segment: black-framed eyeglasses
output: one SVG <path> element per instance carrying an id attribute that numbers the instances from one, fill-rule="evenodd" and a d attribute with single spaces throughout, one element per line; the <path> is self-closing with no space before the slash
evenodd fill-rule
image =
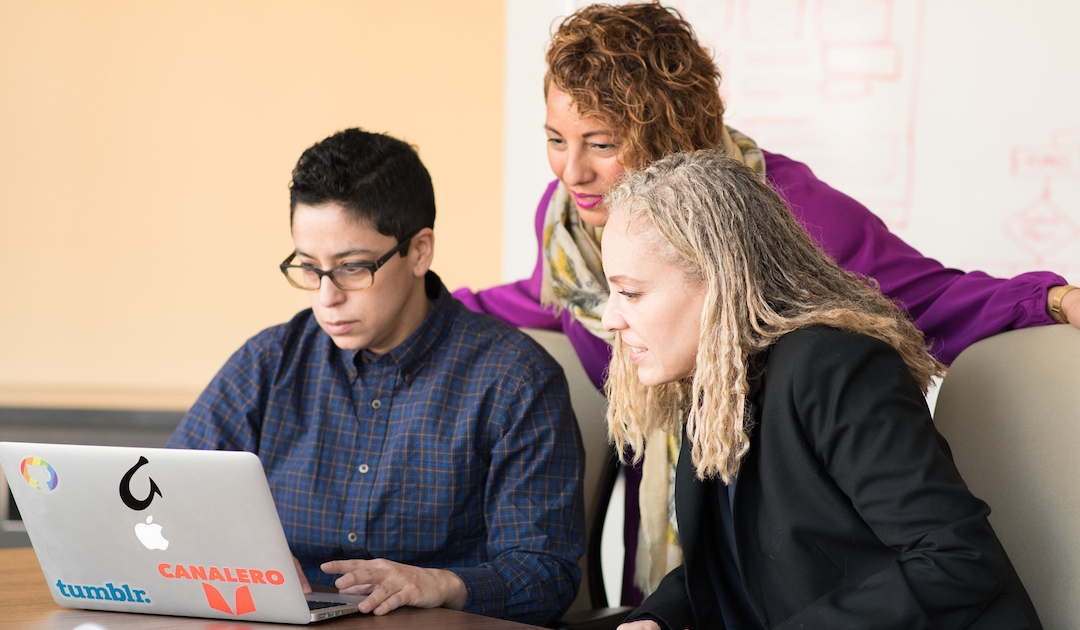
<path id="1" fill-rule="evenodd" d="M 278 266 L 291 285 L 299 289 L 311 291 L 320 289 L 322 278 L 328 276 L 339 289 L 347 291 L 363 290 L 371 286 L 374 280 L 374 273 L 391 259 L 398 252 L 406 249 L 413 238 L 419 231 L 418 229 L 404 238 L 391 250 L 374 262 L 361 262 L 347 263 L 324 271 L 311 264 L 290 264 L 298 254 L 294 251 Z"/>

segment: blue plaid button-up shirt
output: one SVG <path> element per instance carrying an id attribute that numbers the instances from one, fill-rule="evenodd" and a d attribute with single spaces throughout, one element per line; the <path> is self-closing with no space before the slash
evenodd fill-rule
<path id="1" fill-rule="evenodd" d="M 253 337 L 229 359 L 181 422 L 168 446 L 186 448 L 248 450 L 260 455 L 290 546 L 312 583 L 331 585 L 336 577 L 321 573 L 318 565 L 330 559 L 377 558 L 454 571 L 468 587 L 467 612 L 542 624 L 564 612 L 575 596 L 581 575 L 577 562 L 585 547 L 582 483 L 584 455 L 562 368 L 526 335 L 487 316 L 469 311 L 448 293 L 433 273 L 426 280 L 434 306 L 423 323 L 404 343 L 382 355 L 338 349 L 308 310 Z"/>

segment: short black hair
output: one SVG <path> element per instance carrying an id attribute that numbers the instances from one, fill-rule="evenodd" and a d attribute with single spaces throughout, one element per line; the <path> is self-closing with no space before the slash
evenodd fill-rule
<path id="1" fill-rule="evenodd" d="M 435 216 L 434 192 L 430 176 L 413 146 L 389 135 L 367 132 L 356 127 L 335 133 L 305 150 L 292 172 L 290 187 L 290 226 L 297 205 L 316 206 L 331 203 L 339 204 L 351 219 L 368 221 L 379 233 L 397 238 L 399 242 L 423 228 L 433 228 Z"/>

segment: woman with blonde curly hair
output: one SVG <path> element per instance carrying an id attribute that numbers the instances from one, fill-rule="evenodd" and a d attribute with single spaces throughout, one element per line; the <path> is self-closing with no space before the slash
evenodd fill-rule
<path id="1" fill-rule="evenodd" d="M 516 326 L 565 331 L 595 386 L 602 388 L 610 357 L 611 334 L 600 323 L 609 294 L 601 260 L 601 236 L 607 217 L 606 193 L 627 173 L 674 152 L 718 148 L 755 171 L 786 200 L 800 225 L 842 268 L 876 280 L 882 292 L 905 310 L 931 343 L 931 354 L 947 364 L 973 342 L 1006 330 L 1067 321 L 1080 328 L 1080 291 L 1073 291 L 1059 275 L 1040 271 L 1003 279 L 946 268 L 904 243 L 863 205 L 817 179 L 806 165 L 761 148 L 750 138 L 724 124 L 719 72 L 710 53 L 699 44 L 690 25 L 675 11 L 654 3 L 618 6 L 594 5 L 582 8 L 559 24 L 547 53 L 548 70 L 544 84 L 549 163 L 557 179 L 548 186 L 537 209 L 535 224 L 539 252 L 535 270 L 529 279 L 477 292 L 464 289 L 454 293 L 470 308 L 493 315 Z M 648 593 L 671 566 L 680 563 L 677 534 L 666 506 L 669 472 L 679 451 L 678 435 L 665 439 L 659 434 L 649 442 L 642 485 L 642 547 L 635 532 L 627 535 L 627 566 L 638 565 L 635 583 Z M 636 477 L 628 472 L 627 523 L 637 523 Z M 624 600 L 633 598 L 624 582 Z"/>
<path id="2" fill-rule="evenodd" d="M 990 508 L 970 494 L 951 461 L 947 444 L 934 428 L 923 395 L 943 366 L 926 352 L 923 335 L 872 283 L 842 270 L 810 241 L 780 198 L 755 171 L 713 149 L 670 156 L 631 176 L 607 197 L 609 217 L 602 239 L 604 269 L 612 293 L 602 321 L 616 335 L 608 387 L 610 432 L 617 446 L 640 457 L 646 436 L 656 429 L 684 434 L 676 481 L 677 516 L 685 556 L 684 565 L 671 572 L 622 628 L 1005 628 L 1041 628 L 1031 603 L 986 518 Z"/>

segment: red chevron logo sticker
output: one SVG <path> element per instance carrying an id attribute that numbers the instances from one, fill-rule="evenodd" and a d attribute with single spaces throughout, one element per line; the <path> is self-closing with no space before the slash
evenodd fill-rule
<path id="1" fill-rule="evenodd" d="M 214 609 L 230 615 L 241 615 L 256 611 L 248 586 L 241 586 L 235 592 L 235 614 L 217 588 L 209 583 L 203 582 L 203 586 L 209 606 Z"/>

